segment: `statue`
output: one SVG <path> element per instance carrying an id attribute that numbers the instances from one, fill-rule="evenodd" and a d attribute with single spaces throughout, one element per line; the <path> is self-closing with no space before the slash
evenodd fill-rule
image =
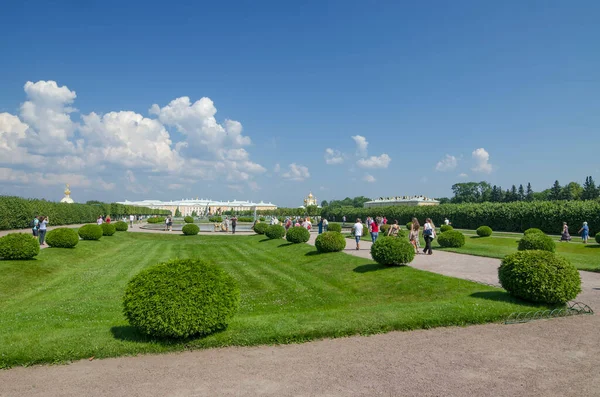
<path id="1" fill-rule="evenodd" d="M 60 202 L 63 203 L 70 203 L 68 204 L 74 203 L 73 199 L 70 196 L 71 190 L 70 192 L 69 185 L 67 182 L 65 192 L 64 190 L 65 197 L 62 198 Z"/>

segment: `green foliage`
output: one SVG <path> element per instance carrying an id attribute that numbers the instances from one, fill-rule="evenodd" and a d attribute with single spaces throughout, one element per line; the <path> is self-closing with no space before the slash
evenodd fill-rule
<path id="1" fill-rule="evenodd" d="M 164 224 L 165 222 L 166 217 L 152 217 L 147 219 L 147 223 L 152 224 Z"/>
<path id="2" fill-rule="evenodd" d="M 199 232 L 200 231 L 199 226 L 193 223 L 188 223 L 182 227 L 182 233 L 185 235 L 197 235 Z"/>
<path id="3" fill-rule="evenodd" d="M 102 229 L 103 235 L 104 236 L 113 236 L 116 231 L 116 227 L 114 224 L 110 223 L 104 223 L 100 225 Z"/>
<path id="4" fill-rule="evenodd" d="M 391 225 L 389 224 L 382 224 L 380 228 L 380 233 L 384 235 L 387 235 L 388 232 L 391 227 Z"/>
<path id="5" fill-rule="evenodd" d="M 552 238 L 544 234 L 540 233 L 529 233 L 520 240 L 519 239 L 518 248 L 519 251 L 532 250 L 540 250 L 552 252 L 555 252 L 556 248 L 556 244 Z"/>
<path id="6" fill-rule="evenodd" d="M 595 236 L 595 240 L 599 245 L 600 243 L 600 232 L 598 232 Z"/>
<path id="7" fill-rule="evenodd" d="M 344 236 L 339 232 L 332 231 L 328 231 L 321 234 L 317 237 L 315 242 L 315 246 L 318 252 L 324 253 L 333 252 L 338 252 L 343 250 L 346 246 L 346 242 Z"/>
<path id="8" fill-rule="evenodd" d="M 76 246 L 79 241 L 79 237 L 77 233 L 74 229 L 68 228 L 56 228 L 48 232 L 45 239 L 46 243 L 51 247 L 60 248 L 72 248 Z"/>
<path id="9" fill-rule="evenodd" d="M 191 216 L 187 216 L 185 217 L 184 218 L 184 222 L 188 224 L 194 223 L 194 218 Z"/>
<path id="10" fill-rule="evenodd" d="M 239 307 L 240 292 L 234 279 L 219 267 L 199 259 L 177 259 L 158 264 L 142 271 L 128 283 L 123 301 L 124 314 L 132 326 L 151 336 L 171 338 L 185 338 L 195 336 L 203 336 L 225 328 Z"/>
<path id="11" fill-rule="evenodd" d="M 265 222 L 266 220 L 267 219 L 263 216 L 260 216 L 259 219 L 260 222 Z"/>
<path id="12" fill-rule="evenodd" d="M 213 216 L 209 217 L 209 222 L 215 223 L 219 223 L 223 222 L 223 218 L 220 216 Z"/>
<path id="13" fill-rule="evenodd" d="M 581 282 L 579 273 L 575 267 L 565 258 L 550 252 L 534 250 L 532 251 L 522 251 L 506 256 L 498 270 L 499 277 L 501 285 L 512 295 L 528 301 L 550 303 L 564 303 L 575 298 L 581 291 Z"/>
<path id="14" fill-rule="evenodd" d="M 249 222 L 249 223 L 254 221 L 254 219 L 253 217 L 249 217 L 241 216 L 239 217 L 238 218 L 238 222 Z"/>
<path id="15" fill-rule="evenodd" d="M 16 260 L 31 259 L 39 253 L 40 249 L 40 245 L 38 239 L 29 234 L 21 233 L 12 233 L 0 238 L 0 258 L 6 260 Z"/>
<path id="16" fill-rule="evenodd" d="M 535 234 L 546 234 L 543 231 L 537 228 L 530 228 L 524 231 L 524 235 Z"/>
<path id="17" fill-rule="evenodd" d="M 116 232 L 117 231 L 126 231 L 128 230 L 128 226 L 127 222 L 121 221 L 119 221 L 115 223 Z"/>
<path id="18" fill-rule="evenodd" d="M 255 232 L 256 233 L 261 235 L 264 234 L 269 226 L 267 223 L 261 222 L 259 222 L 254 225 L 253 229 Z"/>
<path id="19" fill-rule="evenodd" d="M 437 237 L 438 243 L 441 247 L 448 248 L 457 248 L 462 247 L 465 243 L 465 236 L 460 232 L 455 230 L 451 230 L 439 234 Z"/>
<path id="20" fill-rule="evenodd" d="M 328 231 L 336 232 L 340 232 L 341 234 L 342 228 L 342 227 L 340 223 L 337 223 L 332 222 L 328 223 Z"/>
<path id="21" fill-rule="evenodd" d="M 447 225 L 443 224 L 440 228 L 440 232 L 442 233 L 448 231 L 453 230 L 453 227 L 451 225 Z"/>
<path id="22" fill-rule="evenodd" d="M 407 264 L 413 261 L 415 255 L 414 248 L 406 239 L 397 238 L 384 236 L 377 239 L 371 248 L 371 255 L 376 262 L 383 265 L 396 265 Z"/>
<path id="23" fill-rule="evenodd" d="M 88 224 L 79 228 L 78 231 L 79 237 L 84 240 L 99 240 L 103 235 L 103 229 L 99 225 L 93 224 Z"/>
<path id="24" fill-rule="evenodd" d="M 181 217 L 182 215 L 179 209 L 179 207 L 177 207 L 174 215 L 176 217 Z"/>
<path id="25" fill-rule="evenodd" d="M 407 223 L 406 224 L 406 229 L 410 231 L 412 228 L 412 221 L 411 221 Z"/>
<path id="26" fill-rule="evenodd" d="M 481 227 L 477 228 L 476 232 L 479 237 L 488 237 L 492 235 L 492 230 L 490 227 L 486 226 L 479 226 Z"/>
<path id="27" fill-rule="evenodd" d="M 266 230 L 264 234 L 270 239 L 280 239 L 284 237 L 286 233 L 285 227 L 284 227 L 280 225 L 271 225 L 266 228 Z"/>
<path id="28" fill-rule="evenodd" d="M 360 196 L 352 198 L 348 197 L 342 200 L 333 200 L 327 204 L 327 200 L 322 202 L 322 208 L 327 206 L 332 207 L 346 207 L 363 208 L 365 202 L 371 201 L 371 199 L 367 197 L 363 196 Z"/>
<path id="29" fill-rule="evenodd" d="M 305 243 L 309 240 L 310 236 L 310 232 L 302 226 L 296 226 L 289 228 L 286 234 L 286 240 L 291 243 Z"/>

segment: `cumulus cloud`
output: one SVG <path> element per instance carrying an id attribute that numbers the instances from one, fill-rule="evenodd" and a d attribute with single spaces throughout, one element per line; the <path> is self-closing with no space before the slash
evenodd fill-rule
<path id="1" fill-rule="evenodd" d="M 367 151 L 368 143 L 365 137 L 358 135 L 352 136 L 352 138 L 355 141 L 356 145 L 356 149 L 357 155 L 362 156 L 367 156 Z"/>
<path id="2" fill-rule="evenodd" d="M 365 174 L 364 178 L 363 176 L 363 181 L 370 183 L 374 183 L 376 181 L 375 177 L 369 174 Z"/>
<path id="3" fill-rule="evenodd" d="M 436 164 L 436 171 L 440 171 L 442 172 L 454 170 L 457 166 L 458 161 L 456 157 L 448 154 L 446 154 L 445 157 Z"/>
<path id="4" fill-rule="evenodd" d="M 333 165 L 339 164 L 343 163 L 344 160 L 342 154 L 337 150 L 335 150 L 330 148 L 326 148 L 325 153 L 325 160 L 326 164 Z"/>
<path id="5" fill-rule="evenodd" d="M 460 173 L 459 176 L 461 178 L 467 178 L 468 176 L 468 174 L 464 173 Z"/>
<path id="6" fill-rule="evenodd" d="M 289 171 L 281 175 L 283 178 L 294 181 L 302 181 L 310 177 L 309 171 L 307 167 L 302 165 L 298 165 L 295 163 L 289 164 Z"/>
<path id="7" fill-rule="evenodd" d="M 472 152 L 472 156 L 475 163 L 475 165 L 472 169 L 474 172 L 491 173 L 493 168 L 489 161 L 490 156 L 488 152 L 483 148 L 478 148 Z"/>
<path id="8" fill-rule="evenodd" d="M 280 165 L 278 162 L 276 165 L 275 163 L 274 171 L 275 173 L 279 173 L 281 169 Z"/>
<path id="9" fill-rule="evenodd" d="M 372 156 L 368 158 L 359 159 L 357 162 L 357 165 L 362 168 L 387 168 L 391 160 L 390 156 L 384 153 L 379 156 Z"/>

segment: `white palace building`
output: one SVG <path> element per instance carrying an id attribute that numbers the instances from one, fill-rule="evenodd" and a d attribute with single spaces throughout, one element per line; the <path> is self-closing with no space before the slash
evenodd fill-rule
<path id="1" fill-rule="evenodd" d="M 186 216 L 190 215 L 194 212 L 199 216 L 203 216 L 209 214 L 220 214 L 226 211 L 233 211 L 237 212 L 246 211 L 274 210 L 278 208 L 275 204 L 262 202 L 256 203 L 249 201 L 240 201 L 236 200 L 230 201 L 215 201 L 208 199 L 183 199 L 179 201 L 165 201 L 153 200 L 129 201 L 119 202 L 119 204 L 148 207 L 148 208 L 169 210 L 174 215 L 177 209 L 181 212 L 182 216 Z"/>

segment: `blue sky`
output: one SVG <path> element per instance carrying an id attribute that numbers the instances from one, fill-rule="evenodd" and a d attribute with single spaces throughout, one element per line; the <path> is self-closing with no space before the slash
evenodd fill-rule
<path id="1" fill-rule="evenodd" d="M 74 200 L 177 199 L 184 197 L 265 200 L 284 206 L 298 206 L 310 189 L 320 199 L 415 194 L 450 196 L 453 182 L 485 180 L 503 186 L 531 182 L 535 191 L 549 187 L 554 180 L 582 182 L 588 174 L 600 179 L 599 149 L 600 101 L 600 3 L 592 1 L 459 1 L 403 2 L 381 1 L 238 2 L 202 3 L 104 1 L 93 5 L 74 1 L 52 4 L 33 2 L 3 6 L 0 44 L 0 193 L 60 200 L 64 182 L 71 182 Z M 355 138 L 367 143 L 366 151 L 357 146 Z M 331 149 L 330 164 L 326 162 L 326 149 Z"/>

